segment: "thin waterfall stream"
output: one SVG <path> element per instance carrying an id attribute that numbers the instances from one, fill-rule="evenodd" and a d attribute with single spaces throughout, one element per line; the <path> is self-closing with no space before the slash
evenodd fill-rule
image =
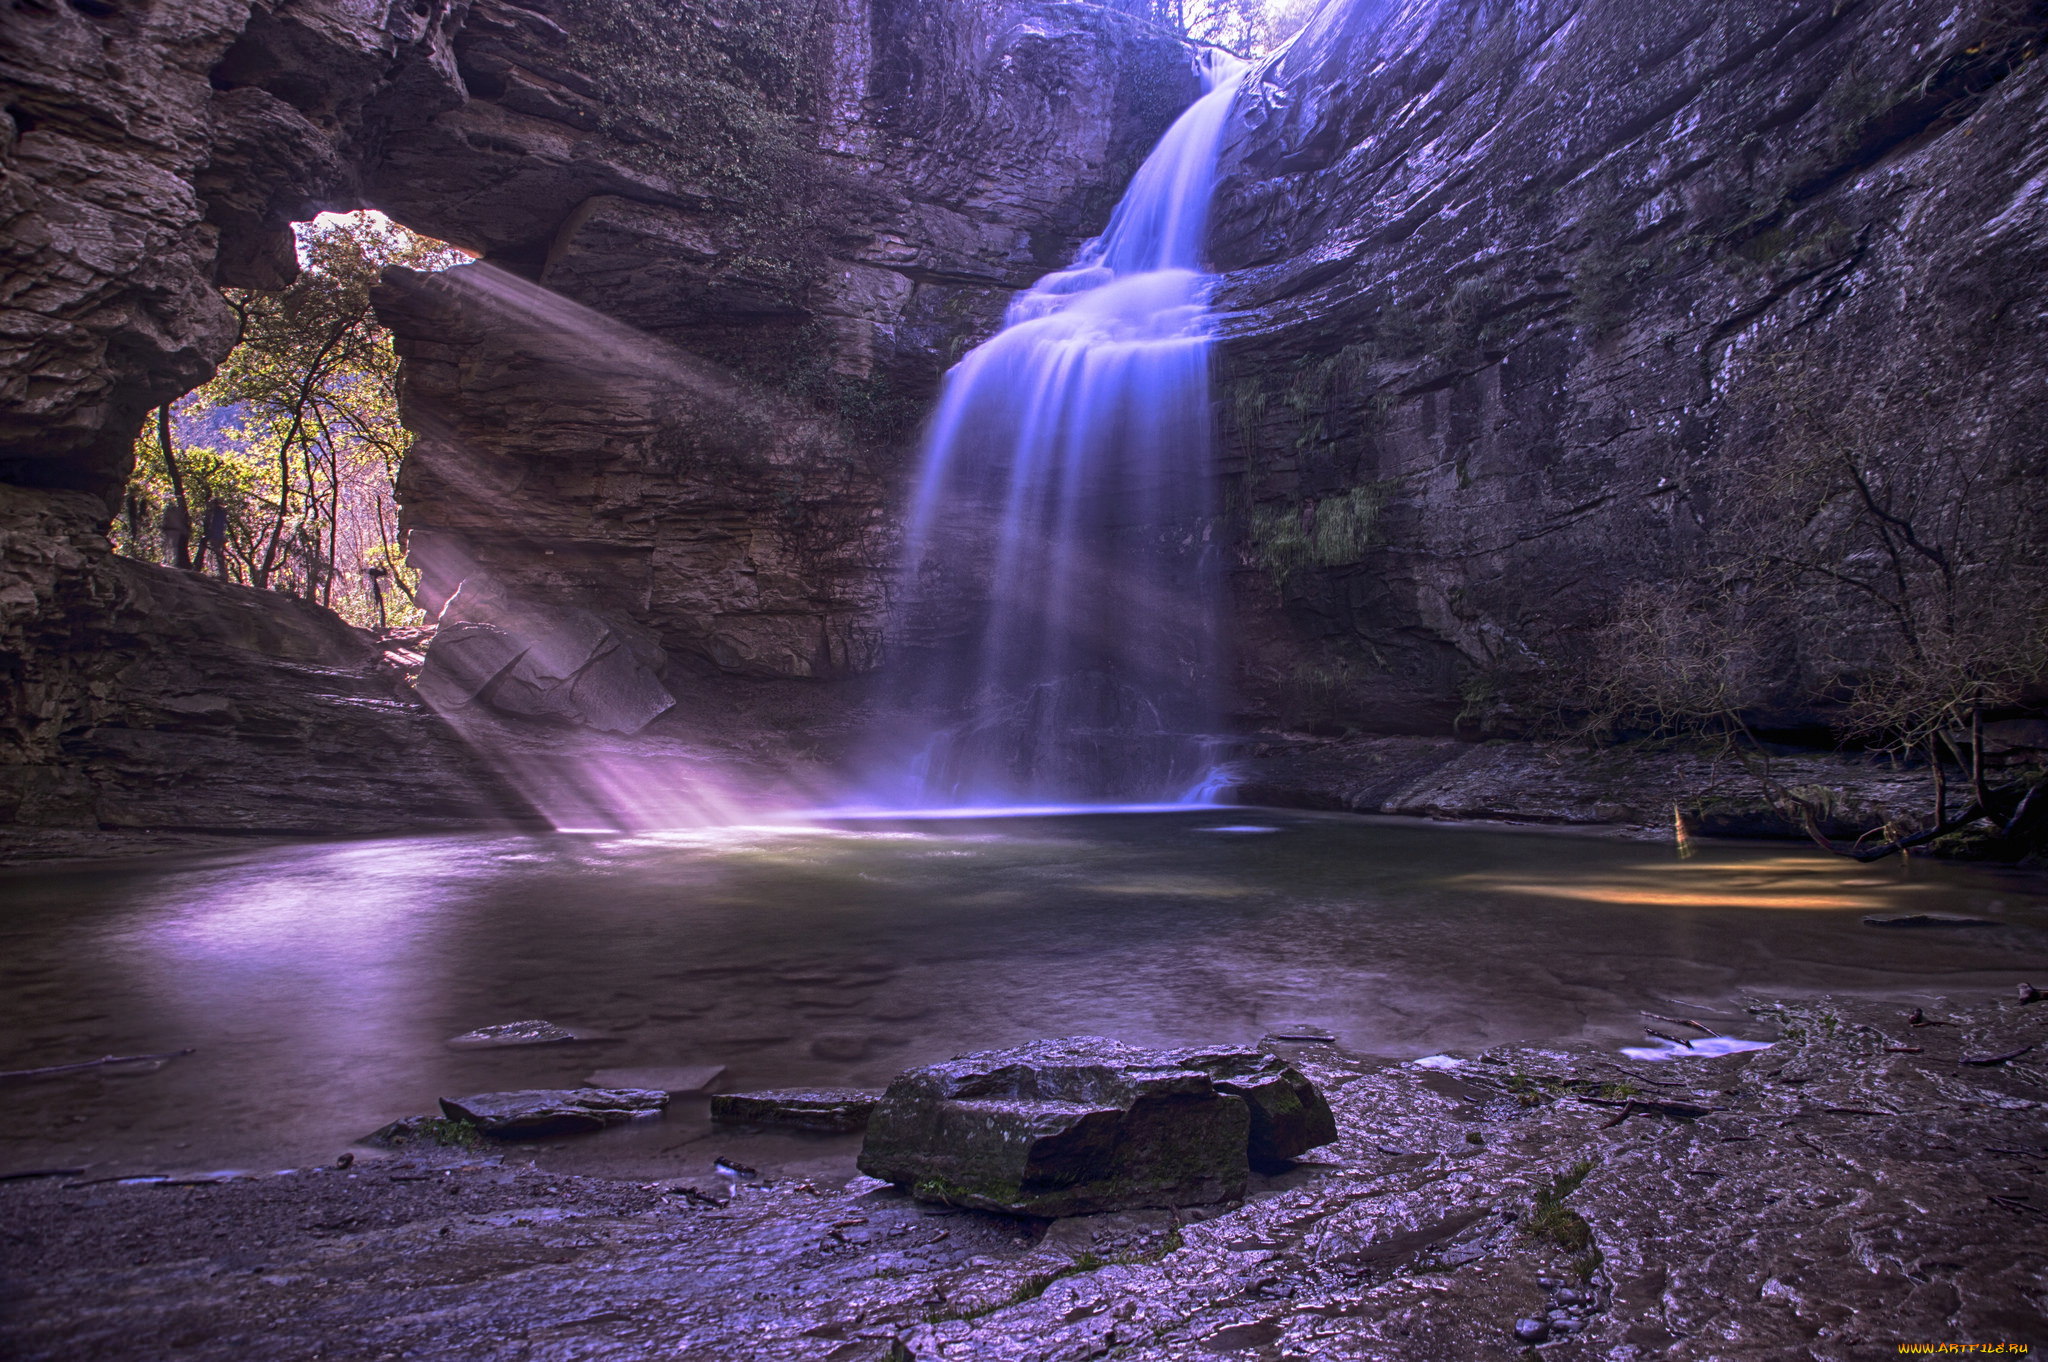
<path id="1" fill-rule="evenodd" d="M 896 734 L 875 793 L 893 807 L 1172 800 L 1202 782 L 1220 710 L 1220 543 L 1215 539 L 1207 293 L 1202 254 L 1222 130 L 1245 67 L 1224 56 L 1204 60 L 1205 93 L 1172 125 L 1136 174 L 1103 235 L 1011 302 L 1003 329 L 951 370 L 930 429 L 907 525 L 899 657 L 905 712 L 919 716 L 910 735 Z"/>

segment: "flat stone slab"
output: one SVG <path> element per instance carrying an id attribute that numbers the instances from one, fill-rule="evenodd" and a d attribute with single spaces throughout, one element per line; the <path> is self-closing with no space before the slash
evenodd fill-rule
<path id="1" fill-rule="evenodd" d="M 711 1102 L 711 1120 L 718 1124 L 752 1124 L 827 1133 L 856 1133 L 866 1128 L 879 1099 L 873 1091 L 846 1089 L 822 1089 L 818 1090 L 777 1090 L 713 1095 Z"/>
<path id="2" fill-rule="evenodd" d="M 1997 927 L 2001 924 L 1993 920 L 1959 915 L 1928 913 L 1873 915 L 1863 917 L 1864 924 L 1876 927 L 1899 929 L 1943 929 Z"/>
<path id="3" fill-rule="evenodd" d="M 524 1139 L 593 1132 L 615 1124 L 659 1113 L 668 1105 L 669 1094 L 658 1089 L 588 1089 L 526 1090 L 479 1094 L 458 1099 L 440 1098 L 440 1106 L 449 1119 L 470 1121 L 482 1135 L 501 1140 Z"/>
<path id="4" fill-rule="evenodd" d="M 595 1071 L 584 1080 L 589 1085 L 600 1088 L 658 1090 L 675 1096 L 704 1093 L 726 1073 L 723 1065 L 694 1066 L 609 1068 Z"/>
<path id="5" fill-rule="evenodd" d="M 567 1028 L 542 1019 L 531 1019 L 483 1027 L 449 1039 L 446 1043 L 449 1047 L 459 1049 L 478 1049 L 575 1043 L 583 1038 Z"/>
<path id="6" fill-rule="evenodd" d="M 1261 1162 L 1279 1161 L 1336 1135 L 1328 1108 L 1306 1079 L 1272 1055 L 1231 1048 L 1150 1052 L 1098 1037 L 1076 1037 L 966 1056 L 905 1073 L 894 1080 L 871 1119 L 858 1166 L 863 1173 L 908 1188 L 919 1200 L 1046 1217 L 1220 1202 L 1242 1196 L 1247 1181 L 1257 1106 Z"/>

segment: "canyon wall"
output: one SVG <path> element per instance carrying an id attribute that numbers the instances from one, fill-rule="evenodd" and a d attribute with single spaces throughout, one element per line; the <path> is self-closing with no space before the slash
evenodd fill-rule
<path id="1" fill-rule="evenodd" d="M 2037 59 L 2048 8 L 2010 1 L 1780 0 L 1693 5 L 1632 0 L 1453 0 L 1400 4 L 1330 5 L 1245 94 L 1212 232 L 1227 313 L 1222 412 L 1243 553 L 1237 591 L 1243 701 L 1249 713 L 1382 732 L 1523 731 L 1587 672 L 1589 642 L 1635 643 L 1635 683 L 1669 681 L 1642 654 L 1713 672 L 1756 723 L 1787 731 L 1840 723 L 1845 681 L 1900 641 L 1890 548 L 1931 581 L 1914 599 L 1980 615 L 1944 647 L 1995 652 L 1998 631 L 2036 632 L 2048 580 L 2048 378 L 2040 363 L 2048 333 L 2048 69 Z"/>
<path id="2" fill-rule="evenodd" d="M 104 535 L 144 414 L 205 380 L 235 340 L 220 286 L 279 287 L 297 271 L 290 225 L 322 211 L 374 206 L 479 258 L 432 279 L 394 274 L 378 300 L 407 360 L 403 408 L 420 441 L 404 472 L 405 529 L 435 605 L 469 582 L 464 601 L 645 638 L 704 727 L 731 719 L 690 677 L 772 680 L 843 675 L 874 663 L 895 476 L 939 372 L 999 316 L 1002 298 L 1102 226 L 1124 179 L 1194 86 L 1180 45 L 1113 8 L 1031 3 L 850 0 L 681 7 L 572 1 L 24 0 L 0 14 L 0 253 L 8 279 L 0 305 L 0 681 L 0 824 L 18 828 L 177 827 L 243 831 L 399 831 L 457 821 L 534 819 L 495 750 L 518 736 L 446 723 L 403 684 L 396 651 L 288 599 L 112 557 Z"/>
<path id="3" fill-rule="evenodd" d="M 473 97 L 408 141 L 372 179 L 371 199 L 412 225 L 480 252 L 486 263 L 427 278 L 392 277 L 378 301 L 407 361 L 404 416 L 419 435 L 400 486 L 408 544 L 436 603 L 465 581 L 529 600 L 576 599 L 645 627 L 683 673 L 757 680 L 859 677 L 879 666 L 905 464 L 943 368 L 998 323 L 1007 298 L 1102 228 L 1123 181 L 1197 87 L 1180 45 L 1112 9 L 1076 5 L 816 3 L 758 12 L 742 4 L 724 25 L 708 9 L 625 21 L 598 0 L 553 0 L 545 14 L 493 2 L 474 6 L 454 50 Z M 692 114 L 690 137 L 636 142 L 660 116 Z M 715 91 L 663 84 L 704 70 L 744 72 Z M 786 52 L 810 52 L 809 66 L 787 70 Z"/>
<path id="4" fill-rule="evenodd" d="M 595 619 L 684 700 L 650 731 L 757 725 L 818 735 L 859 721 L 866 677 L 885 667 L 889 580 L 908 458 L 943 369 L 996 325 L 1005 299 L 1099 231 L 1131 170 L 1195 88 L 1181 44 L 1114 5 L 872 0 L 683 7 L 574 1 L 22 0 L 0 15 L 0 256 L 8 270 L 0 305 L 0 656 L 7 688 L 0 821 L 67 826 L 317 827 L 320 807 L 272 798 L 311 758 L 360 793 L 331 799 L 333 829 L 387 827 L 404 807 L 529 820 L 533 808 L 406 688 L 372 642 L 277 599 L 109 557 L 102 530 L 143 414 L 203 380 L 234 340 L 217 285 L 278 286 L 296 270 L 289 225 L 322 210 L 372 205 L 477 257 L 431 277 L 392 272 L 376 299 L 405 356 L 404 526 L 431 604 L 483 623 Z M 2043 577 L 2044 75 L 2035 56 L 2048 13 L 2030 0 L 1625 3 L 1621 0 L 1339 0 L 1248 84 L 1234 113 L 1213 233 L 1223 331 L 1217 389 L 1244 730 L 1523 733 L 1632 617 L 1740 659 L 1735 699 L 1767 726 L 1812 732 L 1841 721 L 1845 678 L 1898 632 L 1864 562 L 1890 542 L 1924 576 L 1939 562 L 1963 601 L 2048 599 Z M 1837 586 L 1756 592 L 1804 498 L 1825 534 L 1799 550 Z M 1866 512 L 1807 485 L 1838 465 L 1864 479 Z M 200 774 L 240 766 L 277 775 L 239 783 Z"/>

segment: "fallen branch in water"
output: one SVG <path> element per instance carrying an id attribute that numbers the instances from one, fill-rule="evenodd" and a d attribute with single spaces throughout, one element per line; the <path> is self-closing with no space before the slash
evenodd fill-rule
<path id="1" fill-rule="evenodd" d="M 195 1053 L 193 1048 L 160 1054 L 129 1056 L 105 1056 L 96 1060 L 32 1069 L 13 1071 L 0 1071 L 0 1082 L 15 1080 L 26 1080 L 57 1076 L 100 1068 L 145 1063 L 160 1063 L 169 1059 Z"/>
<path id="2" fill-rule="evenodd" d="M 2038 1048 L 2034 1043 L 2008 1053 L 1988 1056 L 1964 1056 L 1958 1061 L 1964 1065 L 1981 1067 L 1996 1066 L 2021 1057 Z"/>
<path id="3" fill-rule="evenodd" d="M 1640 1014 L 1652 1020 L 1691 1027 L 1700 1031 L 1710 1038 L 1721 1038 L 1721 1033 L 1695 1020 L 1664 1016 L 1645 1011 Z"/>

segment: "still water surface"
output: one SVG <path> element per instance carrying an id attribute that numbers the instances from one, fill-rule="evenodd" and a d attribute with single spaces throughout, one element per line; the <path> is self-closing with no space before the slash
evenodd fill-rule
<path id="1" fill-rule="evenodd" d="M 0 875 L 0 1070 L 193 1047 L 155 1073 L 7 1083 L 0 1173 L 55 1164 L 174 1172 L 324 1161 L 390 1118 L 434 1110 L 435 1098 L 504 1088 L 572 1086 L 599 1067 L 723 1063 L 728 1088 L 818 1084 L 881 1086 L 903 1066 L 1059 1033 L 1098 1033 L 1142 1044 L 1254 1040 L 1280 1023 L 1320 1023 L 1351 1050 L 1403 1059 L 1509 1041 L 1643 1043 L 1641 1011 L 1740 1018 L 1746 994 L 1872 993 L 1910 1003 L 1940 992 L 1979 994 L 2043 972 L 2048 902 L 2042 881 L 1932 865 L 1861 867 L 1791 847 L 1714 847 L 1684 861 L 1670 848 L 1566 836 L 1240 810 L 845 824 L 642 836 L 461 838 L 269 847 L 240 855 Z M 709 1157 L 703 1102 L 680 1102 L 662 1122 L 575 1142 L 560 1157 L 650 1175 Z M 592 1045 L 454 1052 L 444 1041 L 473 1027 L 543 1017 L 601 1038 Z M 1866 912 L 1967 912 L 2000 927 L 1903 932 L 1863 926 Z"/>

